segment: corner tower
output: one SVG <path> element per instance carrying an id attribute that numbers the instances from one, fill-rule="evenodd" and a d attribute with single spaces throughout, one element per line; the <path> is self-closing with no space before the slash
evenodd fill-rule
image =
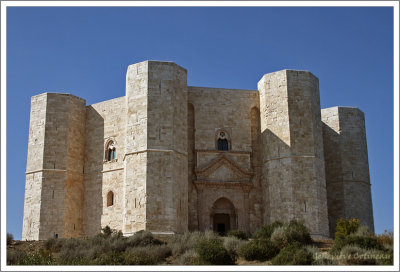
<path id="1" fill-rule="evenodd" d="M 303 220 L 314 237 L 327 237 L 329 233 L 328 223 L 323 145 L 322 135 L 318 79 L 308 71 L 285 70 L 264 75 L 257 85 L 260 93 L 260 111 L 262 150 L 262 178 L 264 209 L 264 223 L 270 223 L 276 220 L 288 221 L 293 218 Z"/>
<path id="2" fill-rule="evenodd" d="M 332 238 L 334 234 L 337 220 L 341 218 L 345 219 L 356 218 L 360 220 L 361 224 L 368 226 L 374 232 L 373 212 L 372 208 L 371 191 L 366 136 L 364 113 L 360 110 L 356 108 L 344 107 L 331 107 L 333 108 L 322 109 L 323 135 L 326 170 L 327 193 L 328 199 L 329 224 Z"/>
<path id="3" fill-rule="evenodd" d="M 123 232 L 127 234 L 144 229 L 156 232 L 182 232 L 188 229 L 188 194 L 187 131 L 187 73 L 185 69 L 171 62 L 145 61 L 128 67 L 126 82 L 126 93 L 127 115 L 125 162 L 124 207 L 125 205 Z"/>
<path id="4" fill-rule="evenodd" d="M 85 120 L 86 109 L 84 100 L 69 94 L 44 93 L 31 98 L 31 106 L 26 180 L 23 227 L 22 240 L 42 240 L 55 236 L 60 237 L 78 237 L 82 235 L 83 176 Z"/>

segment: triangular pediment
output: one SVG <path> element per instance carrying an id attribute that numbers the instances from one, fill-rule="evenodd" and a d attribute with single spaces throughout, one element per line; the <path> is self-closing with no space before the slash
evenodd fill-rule
<path id="1" fill-rule="evenodd" d="M 222 181 L 220 182 L 231 181 L 237 182 L 240 181 L 250 181 L 253 173 L 248 171 L 240 166 L 232 160 L 225 154 L 222 154 L 203 167 L 195 170 L 196 174 L 198 180 L 209 181 Z"/>

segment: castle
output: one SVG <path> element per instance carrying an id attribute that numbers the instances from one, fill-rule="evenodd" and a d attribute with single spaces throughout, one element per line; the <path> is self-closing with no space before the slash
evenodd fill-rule
<path id="1" fill-rule="evenodd" d="M 258 83 L 258 90 L 238 90 L 187 86 L 187 71 L 173 62 L 145 61 L 129 66 L 126 75 L 126 96 L 87 106 L 85 100 L 70 94 L 44 93 L 32 97 L 31 106 L 22 240 L 39 240 L 54 237 L 79 237 L 96 235 L 107 225 L 128 235 L 143 229 L 160 234 L 181 233 L 185 231 L 212 229 L 219 232 L 235 229 L 253 232 L 262 225 L 294 218 L 304 221 L 313 237 L 332 237 L 338 218 L 357 218 L 374 231 L 364 114 L 358 108 L 344 107 L 320 108 L 319 81 L 308 71 L 284 70 L 264 75 Z"/>

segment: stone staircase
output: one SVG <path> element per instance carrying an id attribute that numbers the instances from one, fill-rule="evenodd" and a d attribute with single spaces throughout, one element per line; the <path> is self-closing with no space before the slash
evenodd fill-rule
<path id="1" fill-rule="evenodd" d="M 332 247 L 334 242 L 335 241 L 331 239 L 327 239 L 321 240 L 323 239 L 316 239 L 318 240 L 313 240 L 313 245 L 317 247 L 322 252 L 328 252 Z"/>

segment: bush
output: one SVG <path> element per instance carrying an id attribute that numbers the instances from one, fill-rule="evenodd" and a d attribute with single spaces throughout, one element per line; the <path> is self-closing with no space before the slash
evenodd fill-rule
<path id="1" fill-rule="evenodd" d="M 393 246 L 393 232 L 385 230 L 383 234 L 377 235 L 375 236 L 379 244 L 383 246 L 385 245 L 389 245 Z"/>
<path id="2" fill-rule="evenodd" d="M 23 259 L 26 257 L 26 253 L 24 251 L 15 249 L 13 250 L 7 249 L 7 265 L 18 265 L 22 259 Z"/>
<path id="3" fill-rule="evenodd" d="M 369 255 L 367 255 L 365 250 L 357 246 L 353 245 L 347 245 L 342 248 L 342 249 L 339 255 L 343 257 L 343 263 L 347 265 L 374 265 L 376 264 L 376 260 L 374 258 Z"/>
<path id="4" fill-rule="evenodd" d="M 138 251 L 131 251 L 125 252 L 123 256 L 125 265 L 154 265 L 156 264 L 156 260 L 153 259 L 149 254 L 144 251 L 140 250 L 136 250 Z"/>
<path id="5" fill-rule="evenodd" d="M 101 255 L 101 256 L 93 261 L 93 264 L 98 265 L 121 265 L 126 264 L 126 259 L 124 255 L 119 253 L 111 252 L 110 253 Z"/>
<path id="6" fill-rule="evenodd" d="M 304 225 L 304 224 L 293 219 L 288 223 L 283 224 L 281 227 L 277 227 L 274 231 L 271 236 L 271 240 L 274 244 L 280 248 L 283 248 L 290 244 L 294 242 L 298 242 L 303 245 L 311 244 L 312 240 L 310 234 L 308 230 Z"/>
<path id="7" fill-rule="evenodd" d="M 238 238 L 232 236 L 228 236 L 223 239 L 223 245 L 228 252 L 232 258 L 232 259 L 236 260 L 239 255 L 239 249 L 242 245 L 246 243 L 245 241 Z"/>
<path id="8" fill-rule="evenodd" d="M 281 250 L 277 256 L 276 256 L 271 260 L 271 264 L 276 265 L 311 265 L 313 261 L 313 257 L 311 253 L 309 252 L 304 248 L 302 246 L 299 242 L 294 242 Z"/>
<path id="9" fill-rule="evenodd" d="M 101 231 L 103 236 L 106 237 L 110 237 L 112 233 L 112 230 L 111 229 L 108 225 L 104 227 L 104 229 L 103 227 Z"/>
<path id="10" fill-rule="evenodd" d="M 156 263 L 158 263 L 165 260 L 165 258 L 169 257 L 171 254 L 171 248 L 166 245 L 148 245 L 150 246 L 140 247 L 136 247 L 127 249 L 126 253 L 141 256 L 147 255 L 148 256 Z"/>
<path id="11" fill-rule="evenodd" d="M 186 251 L 181 255 L 177 258 L 175 259 L 174 264 L 179 265 L 192 265 L 201 264 L 201 260 L 199 255 L 197 251 L 194 249 L 190 249 Z"/>
<path id="12" fill-rule="evenodd" d="M 56 239 L 52 238 L 48 239 L 44 242 L 44 248 L 47 250 L 54 250 L 55 248 L 56 243 Z"/>
<path id="13" fill-rule="evenodd" d="M 163 242 L 155 238 L 154 237 L 150 231 L 142 231 L 144 230 L 136 232 L 133 236 L 132 236 L 127 239 L 127 246 L 132 247 L 142 246 L 155 245 L 159 245 L 163 244 Z"/>
<path id="14" fill-rule="evenodd" d="M 18 265 L 52 265 L 53 263 L 53 259 L 50 254 L 48 255 L 43 255 L 39 253 L 35 253 L 31 254 L 25 255 L 25 257 L 19 260 Z"/>
<path id="15" fill-rule="evenodd" d="M 393 246 L 385 245 L 383 251 L 380 251 L 376 260 L 378 265 L 393 265 Z"/>
<path id="16" fill-rule="evenodd" d="M 213 240 L 205 239 L 200 241 L 197 247 L 197 251 L 200 257 L 200 259 L 204 264 L 215 265 L 230 265 L 234 264 L 234 261 L 229 254 L 227 250 L 223 247 L 222 243 L 218 240 Z"/>
<path id="17" fill-rule="evenodd" d="M 243 244 L 239 249 L 239 253 L 238 251 L 239 256 L 240 256 L 249 261 L 257 260 L 260 261 L 265 261 L 270 259 L 277 255 L 279 252 L 279 248 L 278 248 L 269 240 L 253 240 Z"/>
<path id="18" fill-rule="evenodd" d="M 14 239 L 13 234 L 7 232 L 7 245 L 10 245 Z"/>
<path id="19" fill-rule="evenodd" d="M 336 265 L 337 263 L 331 259 L 329 255 L 324 255 L 318 248 L 318 247 L 311 245 L 309 245 L 304 247 L 311 255 L 313 258 L 312 266 L 313 265 Z"/>
<path id="20" fill-rule="evenodd" d="M 283 223 L 279 221 L 276 221 L 269 225 L 264 225 L 253 234 L 253 238 L 258 239 L 270 239 L 272 234 L 276 228 L 283 226 Z"/>
<path id="21" fill-rule="evenodd" d="M 361 225 L 360 225 L 354 234 L 355 236 L 364 237 L 372 237 L 373 235 L 373 234 L 367 226 Z"/>
<path id="22" fill-rule="evenodd" d="M 247 235 L 244 231 L 238 230 L 230 230 L 227 234 L 228 237 L 235 237 L 242 240 L 247 240 L 248 236 Z"/>
<path id="23" fill-rule="evenodd" d="M 205 234 L 198 231 L 194 231 L 196 232 L 185 232 L 183 235 L 177 234 L 172 237 L 168 244 L 171 248 L 172 250 L 172 254 L 175 256 L 183 254 L 184 252 L 188 250 L 195 249 L 200 240 L 205 239 L 204 235 Z"/>
<path id="24" fill-rule="evenodd" d="M 349 235 L 356 232 L 358 228 L 360 225 L 360 221 L 357 219 L 352 219 L 346 220 L 342 218 L 338 220 L 336 226 L 335 239 L 340 239 L 344 238 Z"/>
<path id="25" fill-rule="evenodd" d="M 342 248 L 348 245 L 354 245 L 364 249 L 373 249 L 382 250 L 383 248 L 377 241 L 377 239 L 373 237 L 367 237 L 357 236 L 353 234 L 343 238 L 335 239 L 334 243 L 330 251 L 331 254 L 335 255 L 339 254 Z"/>
<path id="26" fill-rule="evenodd" d="M 323 257 L 319 257 L 315 259 L 314 259 L 312 263 L 312 265 L 337 265 L 339 264 L 335 261 L 329 258 Z"/>

